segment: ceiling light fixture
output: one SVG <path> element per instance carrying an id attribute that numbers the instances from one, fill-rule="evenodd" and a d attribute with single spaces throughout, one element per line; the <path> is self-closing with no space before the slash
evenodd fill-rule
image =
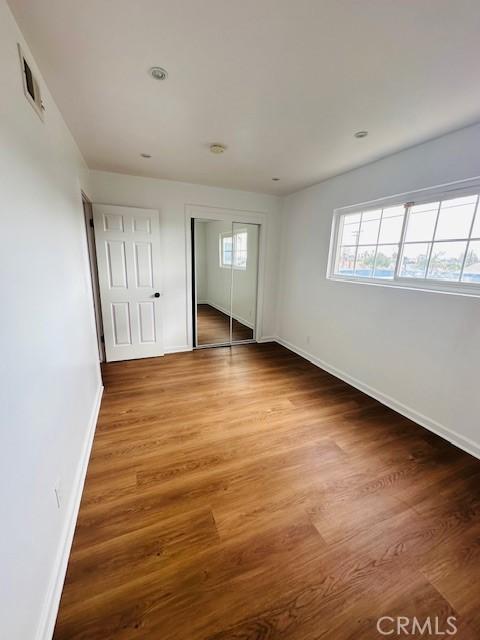
<path id="1" fill-rule="evenodd" d="M 166 80 L 168 77 L 168 72 L 163 68 L 158 66 L 154 66 L 149 69 L 149 73 L 151 77 L 157 80 Z"/>
<path id="2" fill-rule="evenodd" d="M 216 154 L 221 154 L 225 152 L 226 148 L 224 145 L 218 143 L 214 143 L 210 145 L 210 149 L 211 153 Z"/>
<path id="3" fill-rule="evenodd" d="M 367 136 L 368 135 L 368 131 L 364 130 L 363 130 L 356 132 L 354 135 L 354 137 L 359 138 L 363 138 Z"/>
<path id="4" fill-rule="evenodd" d="M 150 154 L 144 153 L 142 153 L 140 154 L 142 158 L 149 159 L 152 157 Z"/>

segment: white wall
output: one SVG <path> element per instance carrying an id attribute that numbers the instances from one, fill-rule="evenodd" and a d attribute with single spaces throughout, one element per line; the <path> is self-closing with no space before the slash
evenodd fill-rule
<path id="1" fill-rule="evenodd" d="M 356 383 L 419 421 L 479 455 L 480 451 L 480 396 L 478 392 L 480 352 L 480 298 L 329 281 L 326 272 L 333 208 L 480 175 L 480 124 L 415 147 L 306 189 L 284 199 L 282 217 L 283 235 L 279 301 L 278 334 L 282 340 L 307 354 L 314 360 Z"/>
<path id="2" fill-rule="evenodd" d="M 0 431 L 0 501 L 2 512 L 0 531 L 0 636 L 9 640 L 35 640 L 41 631 L 42 616 L 49 611 L 60 558 L 74 513 L 83 459 L 88 443 L 89 429 L 101 383 L 94 327 L 80 186 L 89 191 L 86 167 L 43 81 L 41 85 L 46 110 L 44 124 L 23 96 L 17 42 L 21 43 L 26 54 L 28 50 L 4 0 L 0 0 L 0 208 L 2 247 L 0 259 L 2 313 L 0 317 Z M 62 506 L 58 510 L 54 489 L 60 483 Z"/>
<path id="3" fill-rule="evenodd" d="M 96 171 L 92 171 L 90 175 L 94 202 L 151 208 L 160 210 L 160 223 L 162 247 L 163 285 L 162 289 L 164 344 L 167 353 L 189 347 L 187 325 L 192 324 L 187 312 L 187 277 L 191 277 L 186 272 L 186 249 L 185 208 L 187 204 L 267 213 L 266 280 L 263 313 L 263 327 L 259 327 L 259 338 L 274 335 L 276 315 L 277 266 L 280 228 L 278 212 L 279 199 L 274 196 L 184 183 Z"/>

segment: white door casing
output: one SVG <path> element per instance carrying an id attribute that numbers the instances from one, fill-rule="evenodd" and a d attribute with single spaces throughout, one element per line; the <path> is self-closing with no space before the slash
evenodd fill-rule
<path id="1" fill-rule="evenodd" d="M 102 205 L 94 204 L 93 211 L 105 346 L 106 361 L 113 361 L 164 355 L 161 316 L 161 272 L 160 249 L 159 211 L 112 205 Z"/>

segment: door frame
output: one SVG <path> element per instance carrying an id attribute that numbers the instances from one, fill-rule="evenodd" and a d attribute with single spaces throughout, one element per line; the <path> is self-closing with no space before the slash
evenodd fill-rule
<path id="1" fill-rule="evenodd" d="M 94 316 L 99 356 L 99 360 L 101 363 L 106 361 L 105 355 L 102 314 L 100 294 L 95 237 L 93 225 L 93 203 L 82 189 L 81 194 L 84 215 L 85 229 L 91 285 Z"/>
<path id="2" fill-rule="evenodd" d="M 194 294 L 193 272 L 192 221 L 197 218 L 215 221 L 225 221 L 231 223 L 257 224 L 259 228 L 258 253 L 257 296 L 255 331 L 255 338 L 254 342 L 259 340 L 263 334 L 263 309 L 265 282 L 266 260 L 266 246 L 268 218 L 266 213 L 255 211 L 222 208 L 205 205 L 187 204 L 185 210 L 186 272 L 187 306 L 186 313 L 187 341 L 189 349 L 194 349 L 193 292 Z"/>

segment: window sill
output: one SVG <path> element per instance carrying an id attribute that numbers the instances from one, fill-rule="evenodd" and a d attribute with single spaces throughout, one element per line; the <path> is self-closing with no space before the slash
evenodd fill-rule
<path id="1" fill-rule="evenodd" d="M 379 279 L 363 279 L 332 275 L 327 275 L 327 280 L 351 284 L 355 284 L 385 287 L 404 290 L 446 294 L 459 296 L 480 298 L 480 286 L 475 286 L 471 287 L 463 285 L 459 286 L 458 283 L 437 283 L 428 281 L 412 282 L 407 279 L 403 279 L 394 281 Z"/>
<path id="2" fill-rule="evenodd" d="M 246 266 L 245 268 L 241 267 L 234 266 L 232 267 L 229 265 L 220 265 L 220 268 L 228 270 L 230 270 L 232 269 L 236 271 L 246 271 Z"/>

